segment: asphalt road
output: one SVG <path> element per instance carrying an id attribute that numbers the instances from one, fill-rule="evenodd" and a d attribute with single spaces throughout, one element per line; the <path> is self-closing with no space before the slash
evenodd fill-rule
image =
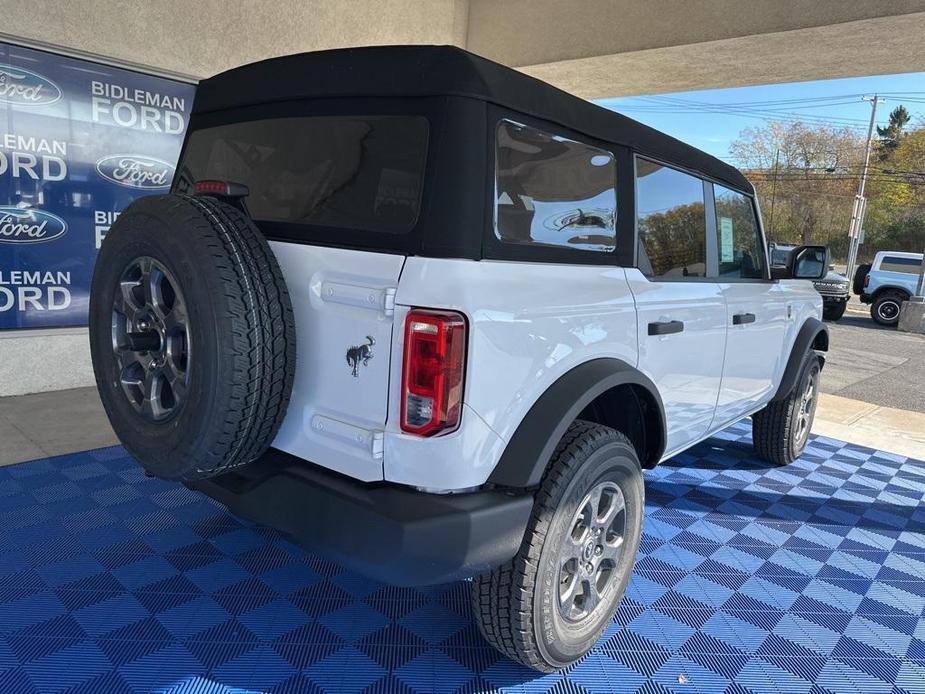
<path id="1" fill-rule="evenodd" d="M 893 328 L 882 328 L 870 318 L 868 307 L 857 303 L 855 298 L 843 318 L 836 323 L 827 323 L 830 331 L 830 346 L 820 388 L 824 392 L 884 406 L 925 413 L 925 336 L 900 332 Z"/>

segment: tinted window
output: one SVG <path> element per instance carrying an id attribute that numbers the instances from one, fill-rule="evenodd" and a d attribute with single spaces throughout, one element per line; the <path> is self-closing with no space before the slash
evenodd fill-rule
<path id="1" fill-rule="evenodd" d="M 427 120 L 421 117 L 361 116 L 283 118 L 244 122 L 197 130 L 191 135 L 179 170 L 178 191 L 190 190 L 194 181 L 213 179 L 243 183 L 251 189 L 246 201 L 251 215 L 258 221 L 275 221 L 389 232 L 404 232 L 412 228 L 418 216 L 427 142 Z"/>
<path id="2" fill-rule="evenodd" d="M 644 274 L 655 277 L 703 277 L 706 273 L 706 255 L 705 246 L 706 234 L 703 180 L 677 170 L 640 158 L 636 158 L 638 231 L 639 239 L 639 265 Z"/>
<path id="3" fill-rule="evenodd" d="M 616 202 L 614 157 L 610 152 L 509 121 L 502 121 L 497 128 L 495 234 L 501 241 L 518 244 L 535 244 L 605 252 L 614 251 Z"/>
<path id="4" fill-rule="evenodd" d="M 880 270 L 886 271 L 915 274 L 918 275 L 921 269 L 922 261 L 914 258 L 910 258 L 890 256 L 884 256 L 880 265 Z"/>
<path id="5" fill-rule="evenodd" d="M 717 246 L 719 257 L 719 277 L 724 278 L 746 278 L 759 279 L 763 278 L 764 254 L 752 200 L 747 196 L 719 185 L 713 184 L 716 214 Z"/>

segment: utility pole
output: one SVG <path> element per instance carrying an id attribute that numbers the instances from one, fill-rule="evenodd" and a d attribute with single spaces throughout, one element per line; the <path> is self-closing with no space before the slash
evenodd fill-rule
<path id="1" fill-rule="evenodd" d="M 860 241 L 866 209 L 866 200 L 864 195 L 873 141 L 873 134 L 876 121 L 877 106 L 884 99 L 875 94 L 871 97 L 863 97 L 863 100 L 871 102 L 871 116 L 867 136 L 864 162 L 855 199 L 849 231 L 849 237 L 850 241 L 846 272 L 849 282 L 853 280 Z"/>
<path id="2" fill-rule="evenodd" d="M 770 212 L 769 227 L 769 231 L 768 236 L 774 238 L 774 213 L 776 197 L 776 191 L 779 165 L 780 149 L 778 146 L 776 153 L 774 169 L 774 176 L 772 182 L 772 188 Z"/>

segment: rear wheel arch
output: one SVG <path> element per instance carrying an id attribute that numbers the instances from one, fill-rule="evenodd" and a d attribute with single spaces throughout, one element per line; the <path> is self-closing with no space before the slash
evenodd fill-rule
<path id="1" fill-rule="evenodd" d="M 872 296 L 872 300 L 876 300 L 886 294 L 895 294 L 903 297 L 903 300 L 908 300 L 911 296 L 909 292 L 905 288 L 890 285 L 879 287 Z"/>
<path id="2" fill-rule="evenodd" d="M 614 428 L 630 439 L 643 465 L 652 468 L 663 455 L 666 438 L 664 408 L 655 384 L 637 369 L 619 359 L 600 358 L 583 363 L 564 374 L 541 395 L 522 420 L 489 478 L 487 483 L 499 486 L 518 488 L 534 487 L 539 484 L 548 463 L 559 442 L 571 423 L 579 418 Z"/>

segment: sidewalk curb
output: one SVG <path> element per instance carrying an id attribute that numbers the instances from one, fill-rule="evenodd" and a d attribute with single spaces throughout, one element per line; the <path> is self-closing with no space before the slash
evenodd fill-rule
<path id="1" fill-rule="evenodd" d="M 881 406 L 830 394 L 820 394 L 818 406 L 812 432 L 824 436 L 925 461 L 925 414 L 916 412 Z"/>

